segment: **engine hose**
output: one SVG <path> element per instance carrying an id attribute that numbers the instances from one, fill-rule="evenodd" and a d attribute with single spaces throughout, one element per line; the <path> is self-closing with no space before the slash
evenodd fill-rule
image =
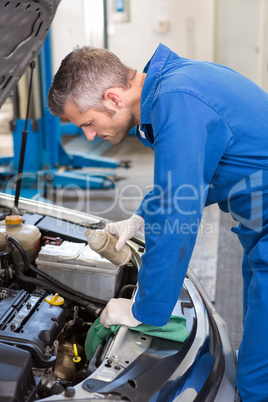
<path id="1" fill-rule="evenodd" d="M 0 258 L 8 256 L 12 253 L 14 249 L 14 245 L 11 243 L 8 244 L 9 248 L 8 249 L 0 251 Z"/>
<path id="2" fill-rule="evenodd" d="M 121 288 L 117 295 L 118 298 L 123 297 L 124 297 L 125 292 L 129 290 L 132 290 L 133 293 L 134 289 L 135 291 L 136 285 L 132 284 L 128 284 Z"/>
<path id="3" fill-rule="evenodd" d="M 5 278 L 7 286 L 9 285 L 10 281 L 8 270 L 8 261 L 9 257 L 12 253 L 14 250 L 14 246 L 12 243 L 8 243 L 8 249 L 0 251 L 0 255 L 1 265 L 2 268 L 5 272 Z"/>
<path id="4" fill-rule="evenodd" d="M 9 235 L 6 235 L 5 237 L 7 241 L 11 242 L 17 248 L 20 253 L 25 266 L 36 274 L 40 276 L 50 283 L 51 281 L 60 291 L 58 292 L 62 293 L 65 292 L 65 295 L 69 294 L 69 300 L 72 295 L 72 301 L 75 298 L 83 300 L 87 303 L 87 311 L 92 313 L 98 317 L 101 311 L 101 308 L 95 306 L 94 303 L 100 303 L 98 299 L 91 298 L 77 291 L 75 291 L 67 286 L 59 282 L 53 278 L 49 275 L 39 270 L 31 264 L 29 262 L 26 255 L 25 251 L 18 241 Z"/>
<path id="5" fill-rule="evenodd" d="M 46 280 L 30 277 L 24 274 L 25 266 L 23 262 L 19 262 L 16 268 L 16 277 L 23 282 L 33 284 L 41 287 L 49 291 L 56 292 L 56 294 L 59 290 L 56 285 L 50 282 L 47 282 Z M 61 290 L 60 293 L 63 298 L 81 306 L 85 308 L 88 312 L 92 313 L 95 317 L 97 317 L 101 314 L 102 310 L 101 308 L 97 308 L 96 306 L 91 303 L 89 303 L 79 297 L 72 295 L 67 292 Z"/>

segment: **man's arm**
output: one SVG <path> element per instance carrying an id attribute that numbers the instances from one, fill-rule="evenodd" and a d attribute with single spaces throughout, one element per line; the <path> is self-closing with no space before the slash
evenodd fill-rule
<path id="1" fill-rule="evenodd" d="M 192 254 L 208 191 L 208 187 L 217 166 L 232 138 L 232 134 L 229 128 L 222 118 L 212 109 L 198 99 L 188 94 L 174 93 L 163 94 L 154 101 L 152 112 L 152 123 L 155 137 L 154 146 L 155 155 L 154 184 L 153 195 L 142 203 L 145 222 L 145 236 L 146 252 L 142 258 L 142 264 L 138 278 L 138 290 L 132 310 L 134 316 L 137 320 L 152 325 L 164 325 L 168 320 L 176 303 L 188 266 Z"/>

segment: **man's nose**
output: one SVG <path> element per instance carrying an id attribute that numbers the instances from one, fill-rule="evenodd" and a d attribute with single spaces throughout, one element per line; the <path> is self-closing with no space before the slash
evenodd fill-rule
<path id="1" fill-rule="evenodd" d="M 97 131 L 89 128 L 90 127 L 86 127 L 82 128 L 83 131 L 87 139 L 87 140 L 91 141 L 94 140 L 94 139 L 97 135 Z"/>

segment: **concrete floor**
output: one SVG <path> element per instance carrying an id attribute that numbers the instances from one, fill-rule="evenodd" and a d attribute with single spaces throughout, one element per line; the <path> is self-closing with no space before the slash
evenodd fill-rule
<path id="1" fill-rule="evenodd" d="M 206 209 L 203 216 L 202 225 L 203 230 L 200 231 L 190 265 L 200 280 L 215 305 L 217 310 L 227 323 L 232 343 L 235 350 L 239 347 L 242 334 L 242 291 L 241 262 L 242 250 L 237 238 L 230 230 L 234 223 L 229 215 L 221 213 L 216 205 Z M 115 188 L 103 190 L 89 190 L 84 191 L 77 188 L 71 188 L 71 183 L 62 190 L 50 192 L 50 198 L 54 203 L 104 217 L 116 221 L 128 218 L 137 208 L 145 194 L 152 188 L 153 178 L 153 153 L 151 149 L 145 147 L 133 136 L 129 136 L 121 145 L 112 147 L 104 155 L 119 160 L 131 160 L 131 167 L 127 169 L 120 167 L 110 171 L 115 177 Z M 1 143 L 0 154 L 12 153 L 13 143 L 9 128 L 8 121 L 11 111 L 9 102 L 0 110 L 0 139 Z M 204 230 L 207 226 L 212 230 Z M 84 149 L 86 153 L 86 143 Z"/>

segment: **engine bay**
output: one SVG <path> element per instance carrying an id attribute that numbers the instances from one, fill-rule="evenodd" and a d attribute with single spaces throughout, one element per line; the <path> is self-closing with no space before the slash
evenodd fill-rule
<path id="1" fill-rule="evenodd" d="M 0 246 L 0 345 L 1 349 L 0 358 L 1 385 L 10 401 L 38 400 L 67 390 L 90 375 L 102 362 L 104 356 L 95 364 L 95 368 L 86 360 L 84 348 L 85 340 L 89 329 L 111 297 L 124 297 L 131 298 L 136 283 L 138 268 L 134 260 L 122 267 L 116 267 L 108 261 L 91 255 L 84 234 L 86 228 L 97 229 L 103 228 L 103 222 L 81 225 L 52 217 L 35 214 L 22 214 L 23 223 L 21 225 L 24 231 L 21 238 L 16 232 L 12 233 L 5 221 L 6 216 L 4 212 L 0 218 L 1 241 Z M 33 228 L 35 239 L 27 242 L 28 231 Z M 8 382 L 3 381 L 8 364 L 9 370 Z M 28 399 L 30 395 L 35 395 L 34 399 Z M 7 356 L 12 357 L 8 361 Z M 26 246 L 22 246 L 23 241 Z"/>

